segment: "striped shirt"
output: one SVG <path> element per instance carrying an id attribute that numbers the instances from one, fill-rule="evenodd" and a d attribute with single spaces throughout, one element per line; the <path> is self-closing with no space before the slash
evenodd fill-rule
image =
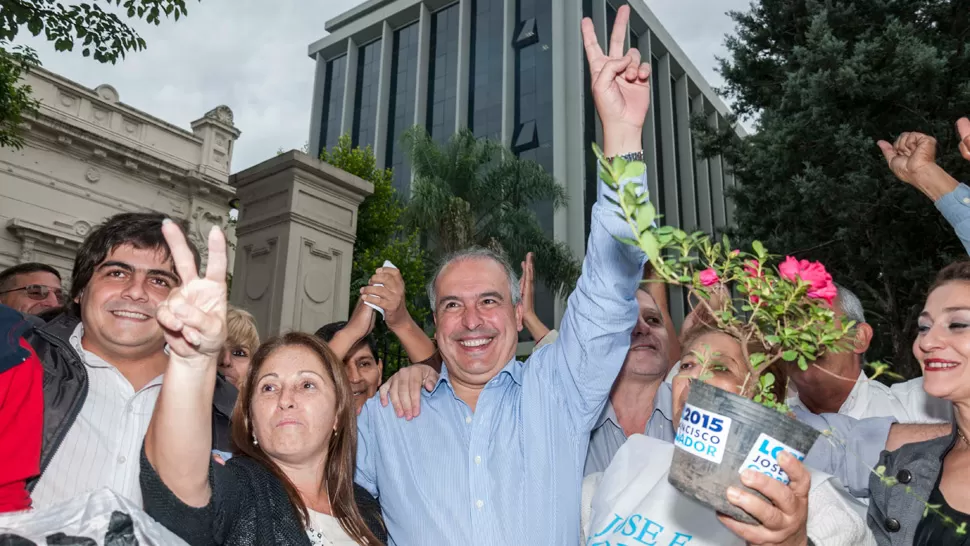
<path id="1" fill-rule="evenodd" d="M 446 366 L 432 392 L 422 391 L 421 415 L 410 421 L 396 417 L 392 406 L 382 407 L 377 396 L 367 401 L 358 420 L 357 483 L 379 498 L 391 546 L 523 544 L 577 546 L 579 537 L 580 493 L 588 442 L 627 354 L 639 311 L 634 295 L 641 278 L 645 256 L 636 248 L 617 242 L 612 236 L 629 236 L 629 226 L 615 214 L 615 208 L 603 199 L 593 206 L 592 225 L 582 275 L 570 297 L 558 340 L 535 352 L 525 364 L 512 359 L 482 390 L 474 412 L 455 394 Z"/>
<path id="2" fill-rule="evenodd" d="M 34 508 L 43 508 L 98 489 L 108 488 L 142 507 L 142 498 L 139 479 L 140 465 L 140 452 L 162 384 L 162 375 L 157 377 L 137 392 L 117 368 L 82 347 L 83 324 L 79 324 L 70 338 L 71 344 L 84 362 L 89 380 L 89 391 L 80 411 L 32 493 Z"/>

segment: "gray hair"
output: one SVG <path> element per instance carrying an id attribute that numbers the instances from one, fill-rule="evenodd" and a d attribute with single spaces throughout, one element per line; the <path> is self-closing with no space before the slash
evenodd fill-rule
<path id="1" fill-rule="evenodd" d="M 837 290 L 838 301 L 840 310 L 849 320 L 853 321 L 857 324 L 861 324 L 866 323 L 866 320 L 862 303 L 856 294 L 847 288 L 837 283 L 834 283 Z"/>
<path id="2" fill-rule="evenodd" d="M 446 256 L 436 270 L 429 283 L 427 289 L 430 304 L 433 314 L 436 310 L 437 295 L 436 290 L 436 284 L 442 272 L 451 264 L 463 261 L 481 259 L 494 261 L 503 269 L 507 277 L 513 306 L 521 302 L 521 294 L 519 280 L 508 260 L 502 255 L 489 249 L 481 247 L 469 247 Z"/>

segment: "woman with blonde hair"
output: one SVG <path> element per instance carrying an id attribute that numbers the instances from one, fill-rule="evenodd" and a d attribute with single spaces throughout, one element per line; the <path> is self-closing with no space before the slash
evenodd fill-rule
<path id="1" fill-rule="evenodd" d="M 252 357 L 260 345 L 260 340 L 256 322 L 252 314 L 229 304 L 227 312 L 227 340 L 218 365 L 218 370 L 228 381 L 241 390 L 247 376 Z"/>

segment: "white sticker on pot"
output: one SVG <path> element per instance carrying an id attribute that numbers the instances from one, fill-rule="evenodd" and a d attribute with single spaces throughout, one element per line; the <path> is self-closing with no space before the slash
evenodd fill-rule
<path id="1" fill-rule="evenodd" d="M 791 480 L 785 471 L 780 468 L 777 458 L 782 451 L 786 451 L 800 461 L 804 460 L 806 455 L 794 449 L 765 434 L 761 433 L 739 470 L 739 474 L 746 469 L 758 471 L 787 485 Z"/>
<path id="2" fill-rule="evenodd" d="M 676 447 L 694 455 L 718 464 L 722 461 L 732 422 L 731 418 L 696 407 L 689 404 L 685 404 L 675 439 Z"/>

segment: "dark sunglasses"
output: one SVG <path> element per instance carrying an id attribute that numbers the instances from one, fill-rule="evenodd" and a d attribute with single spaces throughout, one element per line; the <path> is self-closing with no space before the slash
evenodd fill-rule
<path id="1" fill-rule="evenodd" d="M 24 290 L 30 299 L 40 301 L 46 299 L 51 292 L 53 291 L 59 304 L 62 305 L 66 302 L 66 296 L 62 288 L 51 288 L 45 285 L 29 285 L 22 287 L 0 292 L 0 294 L 4 294 Z"/>

